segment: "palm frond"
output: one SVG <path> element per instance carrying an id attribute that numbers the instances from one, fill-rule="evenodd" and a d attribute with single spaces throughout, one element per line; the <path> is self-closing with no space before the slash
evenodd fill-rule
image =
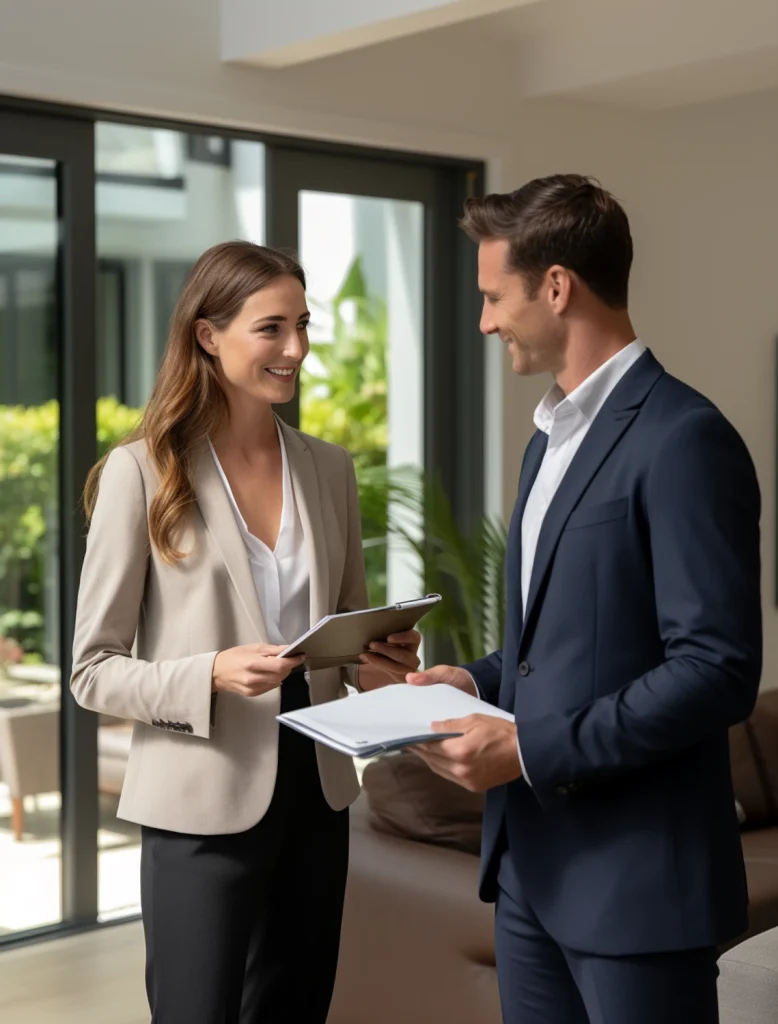
<path id="1" fill-rule="evenodd" d="M 504 523 L 486 516 L 470 531 L 463 531 L 456 520 L 448 497 L 439 482 L 429 480 L 417 469 L 390 470 L 382 467 L 364 472 L 360 482 L 360 498 L 365 501 L 363 517 L 375 506 L 386 510 L 386 531 L 399 539 L 418 557 L 425 590 L 441 593 L 443 600 L 422 622 L 425 633 L 448 637 L 460 662 L 472 661 L 501 646 L 504 623 L 505 582 L 504 574 L 507 534 Z M 383 502 L 376 497 L 382 490 L 384 495 Z"/>

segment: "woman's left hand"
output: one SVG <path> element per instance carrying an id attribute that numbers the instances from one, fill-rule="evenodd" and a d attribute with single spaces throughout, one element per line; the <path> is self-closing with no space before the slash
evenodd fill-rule
<path id="1" fill-rule="evenodd" d="M 416 671 L 420 664 L 418 649 L 421 642 L 421 635 L 416 630 L 390 635 L 385 642 L 371 643 L 369 653 L 362 654 L 359 672 L 359 684 L 362 689 L 368 690 L 392 683 L 404 682 L 407 674 Z"/>

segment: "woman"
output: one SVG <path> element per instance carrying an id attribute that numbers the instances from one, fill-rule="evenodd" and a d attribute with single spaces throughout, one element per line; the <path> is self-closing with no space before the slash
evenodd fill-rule
<path id="1" fill-rule="evenodd" d="M 305 436 L 275 420 L 271 405 L 290 401 L 308 347 L 304 273 L 290 256 L 242 241 L 214 246 L 199 259 L 177 304 L 164 363 L 139 431 L 93 470 L 85 495 L 91 522 L 77 611 L 72 689 L 78 702 L 92 710 L 136 721 L 118 815 L 142 825 L 141 892 L 147 955 L 147 988 L 154 1024 L 247 1024 L 284 1021 L 324 1024 L 334 983 L 348 855 L 348 806 L 359 792 L 352 761 L 276 723 L 277 713 L 344 696 L 347 671 L 335 668 L 305 674 L 301 661 L 277 658 L 284 647 L 326 614 L 365 607 L 367 601 L 356 485 L 352 462 L 343 449 Z M 387 638 L 350 676 L 364 690 L 401 679 L 418 665 L 418 632 Z"/>

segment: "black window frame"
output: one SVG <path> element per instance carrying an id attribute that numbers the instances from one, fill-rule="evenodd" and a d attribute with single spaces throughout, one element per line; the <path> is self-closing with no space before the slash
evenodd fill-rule
<path id="1" fill-rule="evenodd" d="M 0 139 L 4 153 L 54 161 L 57 166 L 58 243 L 56 280 L 59 348 L 57 396 L 61 407 L 58 453 L 60 566 L 59 597 L 60 666 L 63 690 L 60 708 L 61 874 L 61 921 L 53 926 L 20 934 L 22 939 L 47 936 L 93 923 L 97 918 L 97 840 L 98 818 L 97 768 L 97 718 L 76 705 L 67 691 L 79 574 L 85 546 L 85 531 L 79 498 L 96 449 L 95 403 L 83 401 L 83 396 L 95 394 L 95 283 L 96 273 L 94 207 L 95 176 L 92 124 L 78 117 L 17 109 L 0 100 Z"/>
<path id="2" fill-rule="evenodd" d="M 8 253 L 0 253 L 0 278 L 6 279 L 8 290 L 8 312 L 10 316 L 10 334 L 15 334 L 19 312 L 16 293 L 18 283 L 16 276 L 19 272 L 30 271 L 52 272 L 55 306 L 57 299 L 56 264 L 52 267 L 51 261 L 47 258 L 26 253 Z M 9 404 L 23 404 L 13 343 L 4 354 L 0 353 L 0 374 L 7 372 L 8 376 L 4 382 L 0 375 L 0 402 L 3 402 L 3 393 L 6 388 L 11 394 Z M 54 177 L 53 173 L 45 176 Z M 56 394 L 48 397 L 55 398 Z"/>
<path id="3" fill-rule="evenodd" d="M 97 274 L 111 274 L 116 278 L 118 306 L 116 311 L 118 332 L 114 354 L 117 371 L 117 387 L 114 393 L 104 386 L 98 375 L 97 383 L 98 395 L 106 391 L 123 404 L 127 404 L 127 361 L 128 357 L 127 346 L 128 331 L 127 322 L 127 281 L 129 262 L 118 258 L 108 257 L 97 259 Z M 108 351 L 104 340 L 97 337 L 97 353 Z M 100 287 L 98 282 L 96 292 L 99 296 Z"/>

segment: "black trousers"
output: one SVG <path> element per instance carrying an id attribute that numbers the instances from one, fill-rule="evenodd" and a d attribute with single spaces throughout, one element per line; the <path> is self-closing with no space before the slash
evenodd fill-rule
<path id="1" fill-rule="evenodd" d="M 147 957 L 146 982 L 153 1024 L 326 1024 L 337 964 L 348 859 L 348 811 L 333 812 L 322 795 L 313 742 L 283 725 L 280 729 L 277 784 L 268 812 L 256 826 L 240 834 L 212 836 L 188 835 L 144 827 L 142 835 L 141 897 Z M 282 689 L 282 710 L 293 710 L 309 704 L 308 687 L 302 674 L 286 679 Z"/>
<path id="2" fill-rule="evenodd" d="M 710 948 L 670 953 L 616 957 L 595 956 L 560 947 L 546 932 L 521 892 L 511 885 L 511 893 L 499 889 L 496 913 L 496 960 L 504 1024 L 718 1024 L 716 948 Z"/>

